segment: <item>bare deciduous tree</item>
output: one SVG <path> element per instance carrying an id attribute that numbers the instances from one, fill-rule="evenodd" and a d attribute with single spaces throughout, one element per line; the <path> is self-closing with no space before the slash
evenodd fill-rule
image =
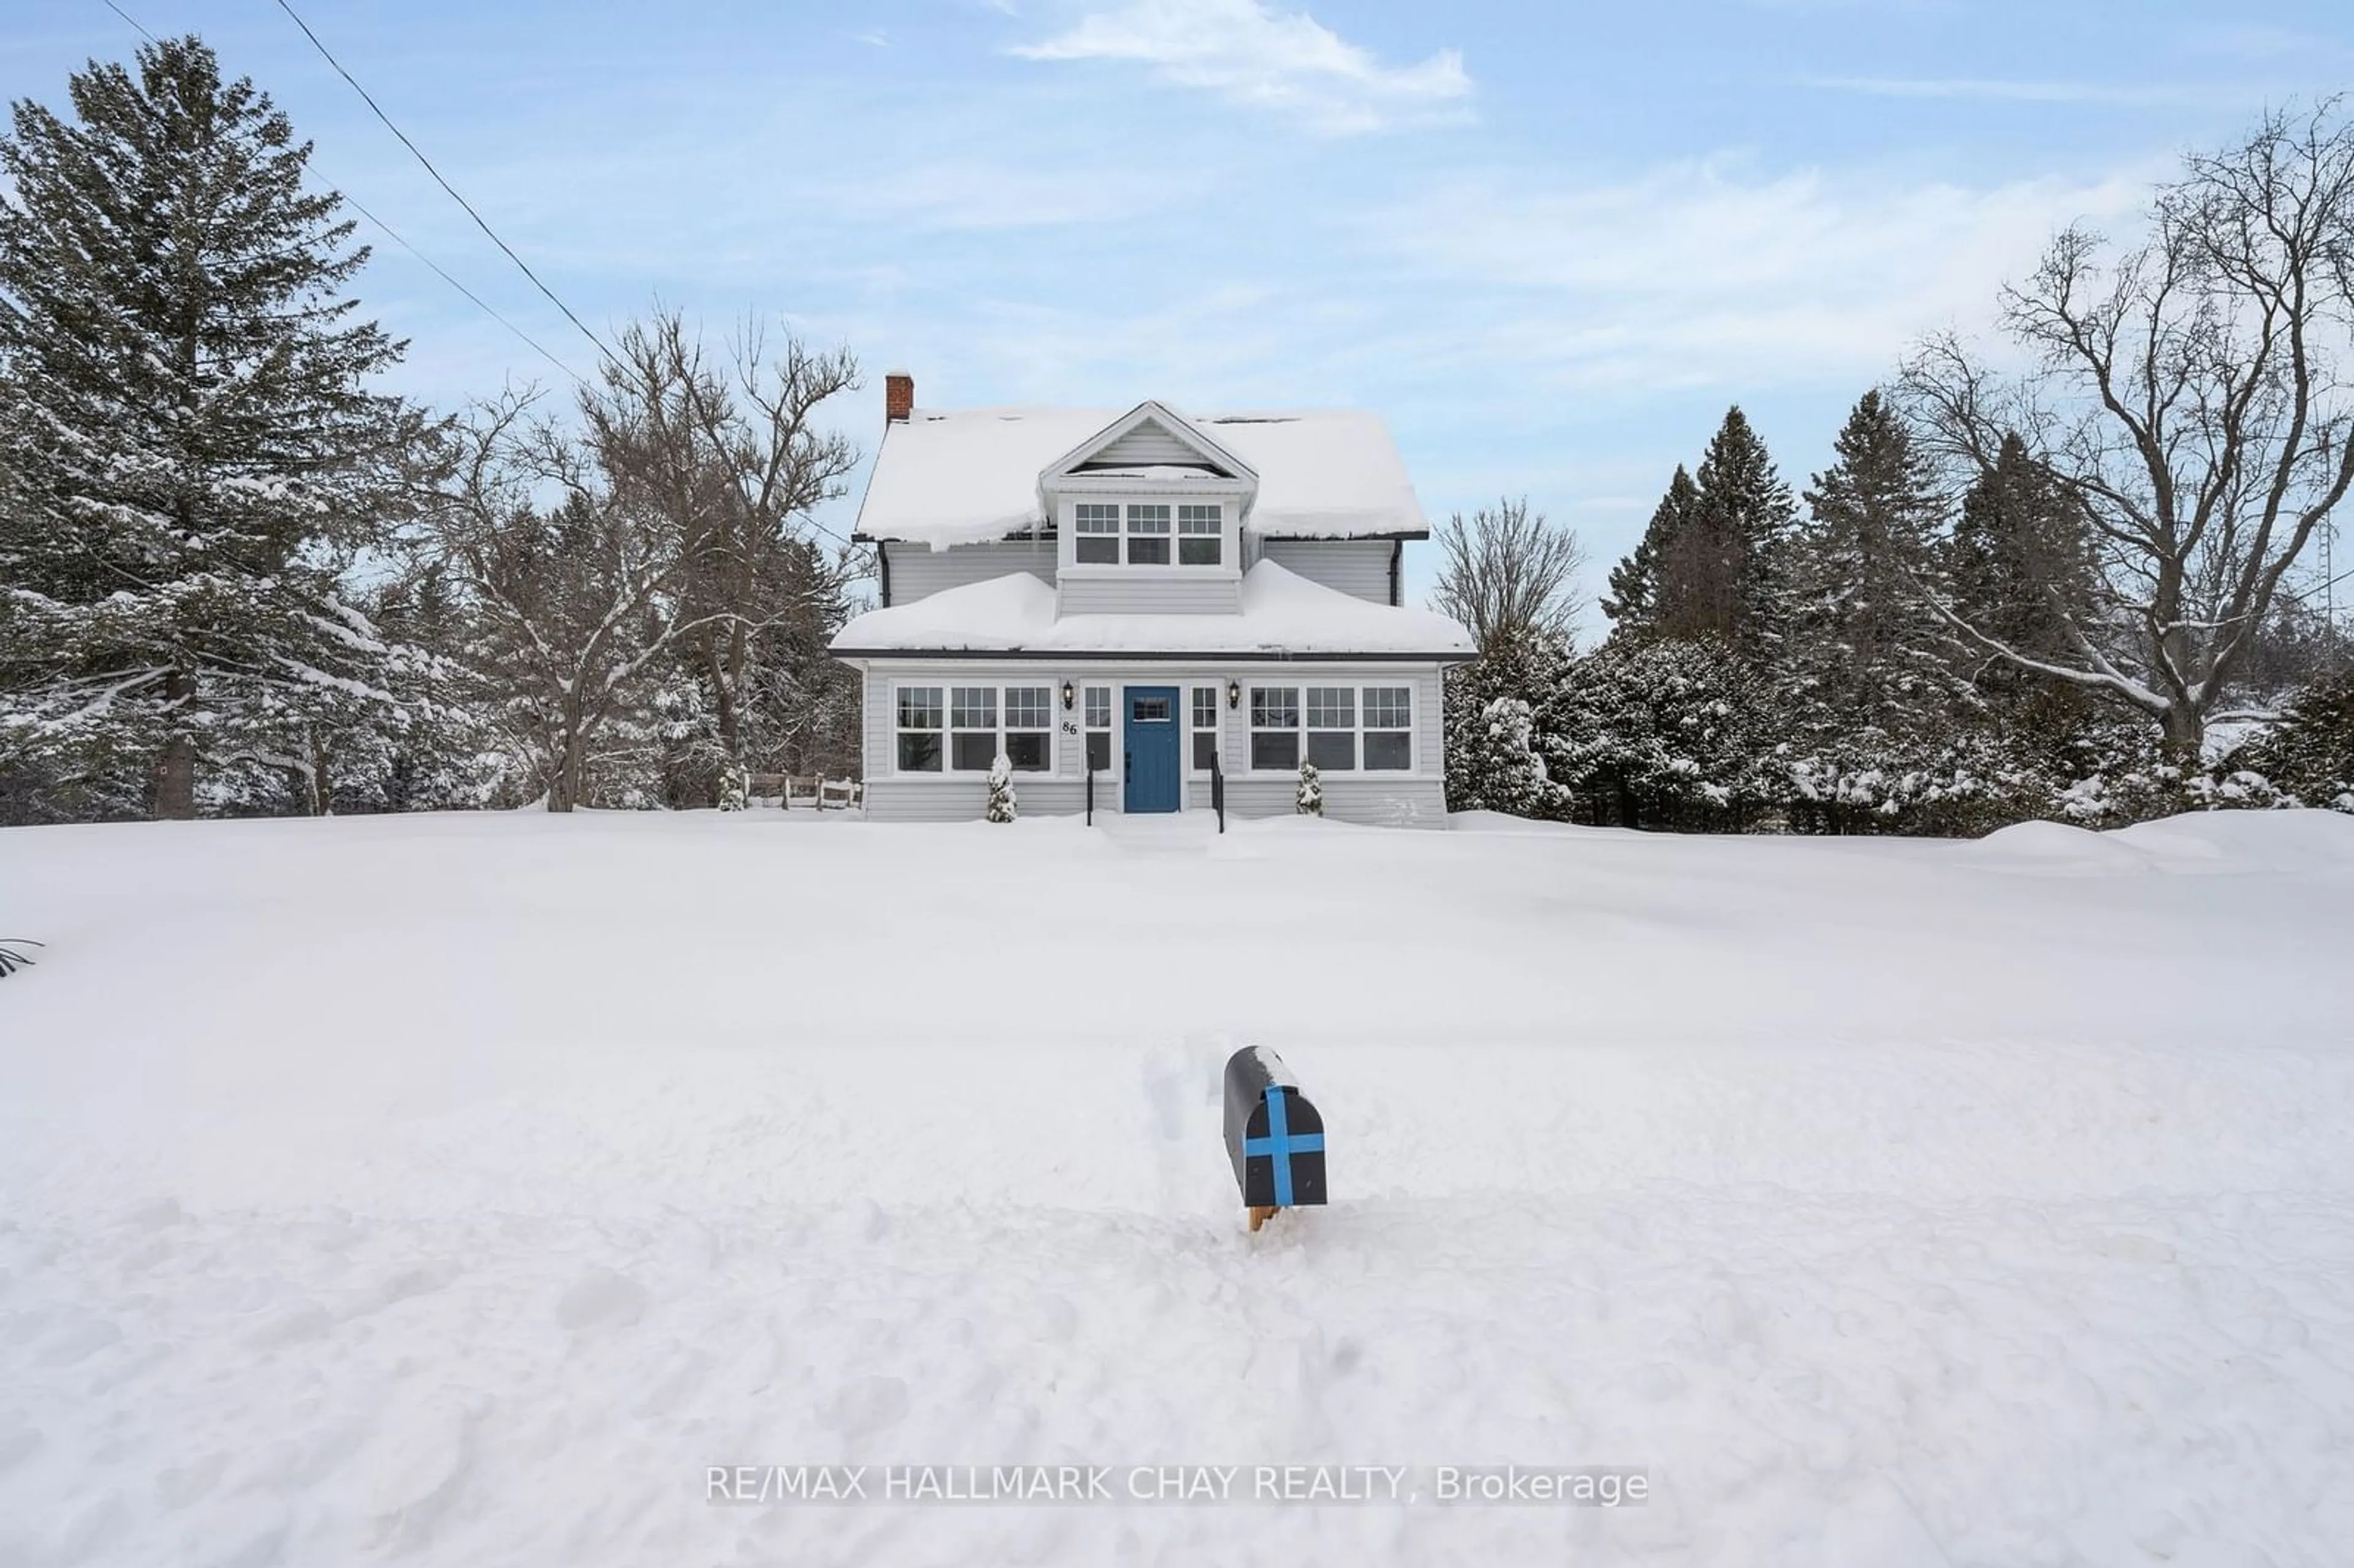
<path id="1" fill-rule="evenodd" d="M 2333 100 L 2305 114 L 2270 113 L 2241 145 L 2188 159 L 2183 174 L 2157 193 L 2147 240 L 2122 252 L 2082 227 L 2060 234 L 2030 280 L 2004 293 L 2005 327 L 2036 359 L 2031 371 L 2008 378 L 1950 334 L 1927 341 L 1907 365 L 1902 384 L 1908 408 L 1947 457 L 1990 472 L 2006 432 L 2017 429 L 2084 509 L 2100 550 L 2102 588 L 2095 613 L 2067 618 L 2068 659 L 2038 658 L 1946 611 L 1967 635 L 2020 667 L 2108 692 L 2150 715 L 2177 756 L 2192 756 L 2264 629 L 2284 578 L 2354 481 L 2354 127 Z"/>
<path id="2" fill-rule="evenodd" d="M 589 798 L 589 763 L 610 723 L 634 702 L 633 682 L 693 624 L 682 616 L 679 588 L 685 560 L 669 520 L 602 482 L 593 461 L 567 430 L 535 414 L 535 396 L 509 392 L 453 428 L 447 482 L 430 515 L 426 558 L 444 568 L 465 593 L 483 641 L 469 654 L 479 704 L 493 715 L 528 769 L 541 780 L 548 810 L 567 812 Z"/>
<path id="3" fill-rule="evenodd" d="M 625 329 L 599 381 L 580 390 L 576 426 L 539 415 L 534 394 L 508 394 L 455 429 L 424 560 L 441 566 L 461 590 L 483 636 L 472 657 L 481 699 L 544 786 L 550 810 L 567 811 L 592 797 L 600 747 L 618 743 L 645 753 L 647 729 L 615 720 L 648 715 L 658 687 L 686 671 L 708 700 L 714 730 L 705 773 L 769 759 L 750 753 L 790 743 L 807 711 L 832 715 L 841 706 L 822 676 L 823 641 L 858 567 L 847 548 L 830 556 L 814 539 L 813 509 L 838 495 L 859 454 L 849 438 L 814 424 L 819 405 L 856 383 L 856 365 L 846 351 L 815 352 L 790 335 L 772 359 L 758 329 L 748 327 L 720 363 L 675 312 Z"/>
<path id="4" fill-rule="evenodd" d="M 617 341 L 621 362 L 606 366 L 601 386 L 581 400 L 589 443 L 618 493 L 671 520 L 681 558 L 679 587 L 687 630 L 683 651 L 711 697 L 719 752 L 731 767 L 755 759 L 748 712 L 762 684 L 758 649 L 763 630 L 835 600 L 863 563 L 845 551 L 831 559 L 816 543 L 810 519 L 816 507 L 838 497 L 860 454 L 849 437 L 814 423 L 821 406 L 858 384 L 858 365 L 847 349 L 816 350 L 789 334 L 772 358 L 763 330 L 748 321 L 721 362 L 677 312 L 659 310 L 650 321 L 630 326 Z M 790 715 L 769 715 L 790 727 Z"/>
<path id="5" fill-rule="evenodd" d="M 1468 522 L 1458 512 L 1436 533 L 1445 559 L 1431 598 L 1436 607 L 1470 629 L 1483 654 L 1533 634 L 1567 640 L 1581 606 L 1575 585 L 1585 557 L 1575 531 L 1552 525 L 1542 513 L 1531 513 L 1524 497 L 1478 509 Z"/>

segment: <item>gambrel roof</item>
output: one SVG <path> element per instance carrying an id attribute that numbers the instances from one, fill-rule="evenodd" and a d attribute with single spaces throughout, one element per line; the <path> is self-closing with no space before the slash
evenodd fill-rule
<path id="1" fill-rule="evenodd" d="M 1243 524 L 1262 538 L 1424 538 L 1429 528 L 1385 425 L 1375 414 L 1354 410 L 1185 416 L 1152 401 L 1129 410 L 1009 408 L 949 411 L 917 409 L 886 427 L 858 518 L 858 537 L 944 547 L 997 540 L 1044 526 L 1043 485 L 1060 471 L 1131 474 L 1144 482 L 1181 481 L 1225 470 L 1253 483 Z M 1087 460 L 1148 424 L 1161 424 L 1203 459 L 1132 468 L 1089 466 Z"/>

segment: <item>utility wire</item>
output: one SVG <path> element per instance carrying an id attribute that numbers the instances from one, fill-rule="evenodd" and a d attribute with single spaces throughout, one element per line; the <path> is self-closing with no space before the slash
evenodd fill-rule
<path id="1" fill-rule="evenodd" d="M 571 379 L 585 386 L 587 382 L 579 374 L 466 286 L 346 192 L 337 190 L 334 193 L 461 293 Z"/>
<path id="2" fill-rule="evenodd" d="M 317 51 L 359 96 L 440 187 L 612 366 L 627 374 L 635 370 L 601 340 L 541 279 L 451 184 L 432 163 L 336 58 L 286 0 L 275 0 Z M 464 296 L 577 383 L 588 387 L 588 382 L 349 195 L 337 190 L 336 195 Z M 109 9 L 154 44 L 155 37 L 112 0 L 102 0 Z M 823 535 L 850 549 L 850 541 L 815 517 L 804 514 L 804 520 Z"/>
<path id="3" fill-rule="evenodd" d="M 558 297 L 445 178 L 432 163 L 324 45 L 287 0 L 276 0 L 280 7 L 292 19 L 315 48 L 360 97 L 442 188 L 525 275 L 604 356 L 617 367 L 627 368 L 619 356 Z"/>
<path id="4" fill-rule="evenodd" d="M 153 43 L 158 42 L 154 36 L 112 0 L 102 0 L 107 8 Z"/>
<path id="5" fill-rule="evenodd" d="M 455 290 L 574 381 L 586 385 L 584 378 L 495 308 L 482 299 L 357 199 L 330 184 L 329 193 L 348 205 L 388 238 L 404 249 Z M 112 0 L 101 0 L 108 9 L 153 44 L 160 41 L 146 27 Z"/>
<path id="6" fill-rule="evenodd" d="M 276 4 L 292 19 L 316 50 L 350 86 L 433 178 L 488 237 L 612 366 L 626 376 L 638 375 L 638 368 L 621 358 L 565 303 L 448 180 L 365 88 L 334 55 L 287 0 L 276 0 Z M 818 531 L 850 549 L 850 541 L 811 515 L 803 518 Z M 660 395 L 649 380 L 648 391 Z"/>

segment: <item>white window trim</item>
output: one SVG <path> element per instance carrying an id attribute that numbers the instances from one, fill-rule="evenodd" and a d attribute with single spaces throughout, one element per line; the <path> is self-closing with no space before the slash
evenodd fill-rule
<path id="1" fill-rule="evenodd" d="M 1412 677 L 1372 678 L 1341 678 L 1288 675 L 1283 678 L 1246 683 L 1240 708 L 1243 768 L 1226 768 L 1228 775 L 1256 779 L 1297 779 L 1298 768 L 1259 768 L 1253 764 L 1252 737 L 1258 733 L 1290 733 L 1299 736 L 1301 759 L 1308 757 L 1308 691 L 1310 687 L 1344 688 L 1352 692 L 1351 727 L 1319 729 L 1316 733 L 1353 735 L 1357 767 L 1341 771 L 1319 770 L 1327 779 L 1394 779 L 1423 777 L 1423 758 L 1420 742 L 1421 709 L 1426 697 L 1421 683 Z M 1405 768 L 1370 768 L 1364 766 L 1366 725 L 1364 694 L 1369 689 L 1393 689 L 1404 687 L 1410 693 L 1407 727 L 1408 764 Z M 1254 694 L 1263 690 L 1295 690 L 1298 694 L 1299 723 L 1286 730 L 1261 728 L 1251 722 Z M 1387 726 L 1373 726 L 1374 733 L 1402 733 Z"/>
<path id="2" fill-rule="evenodd" d="M 1125 506 L 1121 502 L 1104 500 L 1087 500 L 1073 503 L 1071 506 L 1071 529 L 1074 538 L 1071 553 L 1071 565 L 1087 568 L 1108 569 L 1125 565 Z M 1082 506 L 1108 507 L 1112 512 L 1112 528 L 1108 532 L 1098 530 L 1080 531 L 1078 527 L 1078 509 Z M 1108 562 L 1081 562 L 1076 555 L 1080 540 L 1110 541 L 1115 559 Z"/>
<path id="3" fill-rule="evenodd" d="M 1212 777 L 1212 769 L 1193 766 L 1193 742 L 1195 737 L 1205 733 L 1214 735 L 1221 765 L 1219 770 L 1230 777 L 1235 773 L 1228 752 L 1225 681 L 1212 682 L 1192 680 L 1180 683 L 1186 718 L 1182 754 L 1184 776 L 1190 780 L 1205 781 Z M 1206 729 L 1193 726 L 1192 707 L 1194 693 L 1207 690 L 1213 694 L 1214 718 L 1213 726 Z"/>
<path id="4" fill-rule="evenodd" d="M 1087 741 L 1092 735 L 1102 734 L 1110 737 L 1107 747 L 1107 765 L 1097 772 L 1097 779 L 1117 784 L 1121 775 L 1121 753 L 1119 742 L 1122 712 L 1122 687 L 1119 681 L 1074 679 L 1079 724 L 1078 776 L 1083 788 L 1087 773 Z M 1097 727 L 1087 721 L 1087 692 L 1093 688 L 1105 690 L 1109 694 L 1107 725 Z"/>
<path id="5" fill-rule="evenodd" d="M 983 773 L 951 770 L 950 689 L 958 685 L 996 687 L 1002 746 L 1005 688 L 1044 686 L 1050 692 L 1049 771 L 1017 775 L 1017 780 L 1055 780 L 1084 788 L 1087 727 L 1084 692 L 1090 686 L 1108 689 L 1112 698 L 1108 767 L 1097 773 L 1097 810 L 1121 811 L 1125 806 L 1124 731 L 1129 691 L 1173 686 L 1178 691 L 1181 775 L 1179 811 L 1195 810 L 1193 785 L 1207 785 L 1209 771 L 1193 768 L 1191 697 L 1196 689 L 1214 690 L 1220 722 L 1216 730 L 1222 769 L 1228 780 L 1296 780 L 1297 768 L 1257 769 L 1250 767 L 1250 699 L 1257 689 L 1296 687 L 1300 691 L 1300 722 L 1296 730 L 1305 756 L 1308 686 L 1343 686 L 1352 689 L 1357 753 L 1362 765 L 1364 749 L 1366 689 L 1404 687 L 1410 692 L 1409 768 L 1327 774 L 1328 779 L 1402 780 L 1428 779 L 1422 728 L 1431 684 L 1421 671 L 1382 675 L 1310 676 L 1288 669 L 1255 677 L 1250 669 L 1185 665 L 1167 674 L 1079 673 L 1065 666 L 1035 678 L 990 677 L 960 679 L 951 675 L 893 677 L 889 682 L 885 769 L 874 776 L 909 783 L 966 784 L 985 779 Z M 935 688 L 941 690 L 943 768 L 938 772 L 904 772 L 897 768 L 898 694 L 902 688 Z M 1075 687 L 1073 708 L 1062 709 L 1059 691 L 1066 679 Z M 1240 700 L 1229 707 L 1225 691 L 1231 682 L 1241 687 Z"/>
<path id="6" fill-rule="evenodd" d="M 953 725 L 953 692 L 957 687 L 991 689 L 996 693 L 995 724 L 996 755 L 1004 755 L 1008 716 L 1006 694 L 1009 689 L 1044 689 L 1047 693 L 1047 726 L 1043 730 L 1023 728 L 1017 732 L 1047 736 L 1047 760 L 1044 770 L 1016 770 L 1014 780 L 1042 781 L 1060 778 L 1063 757 L 1058 683 L 1043 679 L 918 677 L 895 678 L 890 683 L 889 777 L 896 780 L 945 784 L 985 781 L 988 770 L 958 768 L 954 765 L 954 736 L 981 732 L 971 729 L 960 730 Z M 943 726 L 938 731 L 903 731 L 896 723 L 902 689 L 938 689 Z M 942 767 L 938 770 L 904 769 L 899 765 L 898 737 L 905 733 L 938 734 L 940 737 Z"/>
<path id="7" fill-rule="evenodd" d="M 1172 574 L 1182 581 L 1239 578 L 1243 575 L 1242 499 L 1231 494 L 1179 492 L 1146 495 L 1130 491 L 1108 491 L 1068 496 L 1058 504 L 1058 527 L 1066 543 L 1058 552 L 1058 572 L 1071 577 L 1116 578 L 1129 574 Z M 1211 536 L 1181 533 L 1180 508 L 1203 505 L 1218 507 L 1220 559 L 1214 566 L 1182 564 L 1179 540 Z M 1119 517 L 1117 534 L 1091 533 L 1083 537 L 1117 540 L 1120 558 L 1115 562 L 1081 562 L 1077 557 L 1077 505 L 1082 504 L 1114 504 Z M 1167 533 L 1137 534 L 1129 528 L 1129 509 L 1134 506 L 1164 506 L 1170 511 Z M 1171 558 L 1165 563 L 1132 563 L 1129 558 L 1129 540 L 1139 537 L 1167 541 Z"/>

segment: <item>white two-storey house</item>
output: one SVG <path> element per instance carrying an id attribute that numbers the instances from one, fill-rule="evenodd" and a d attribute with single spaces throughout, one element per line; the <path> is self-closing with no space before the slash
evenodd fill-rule
<path id="1" fill-rule="evenodd" d="M 1448 618 L 1402 604 L 1402 550 L 1429 528 L 1382 421 L 1360 412 L 1186 416 L 1151 400 L 1125 412 L 1034 408 L 915 409 L 911 378 L 886 377 L 886 427 L 858 518 L 857 539 L 879 550 L 880 607 L 849 622 L 832 646 L 864 674 L 865 800 L 872 819 L 952 820 L 981 816 L 993 759 L 1008 758 L 1024 814 L 1095 810 L 1139 813 L 1208 810 L 1217 781 L 1230 813 L 1290 813 L 1304 759 L 1320 770 L 1328 816 L 1372 823 L 1444 823 L 1441 672 L 1471 655 L 1469 634 Z"/>

